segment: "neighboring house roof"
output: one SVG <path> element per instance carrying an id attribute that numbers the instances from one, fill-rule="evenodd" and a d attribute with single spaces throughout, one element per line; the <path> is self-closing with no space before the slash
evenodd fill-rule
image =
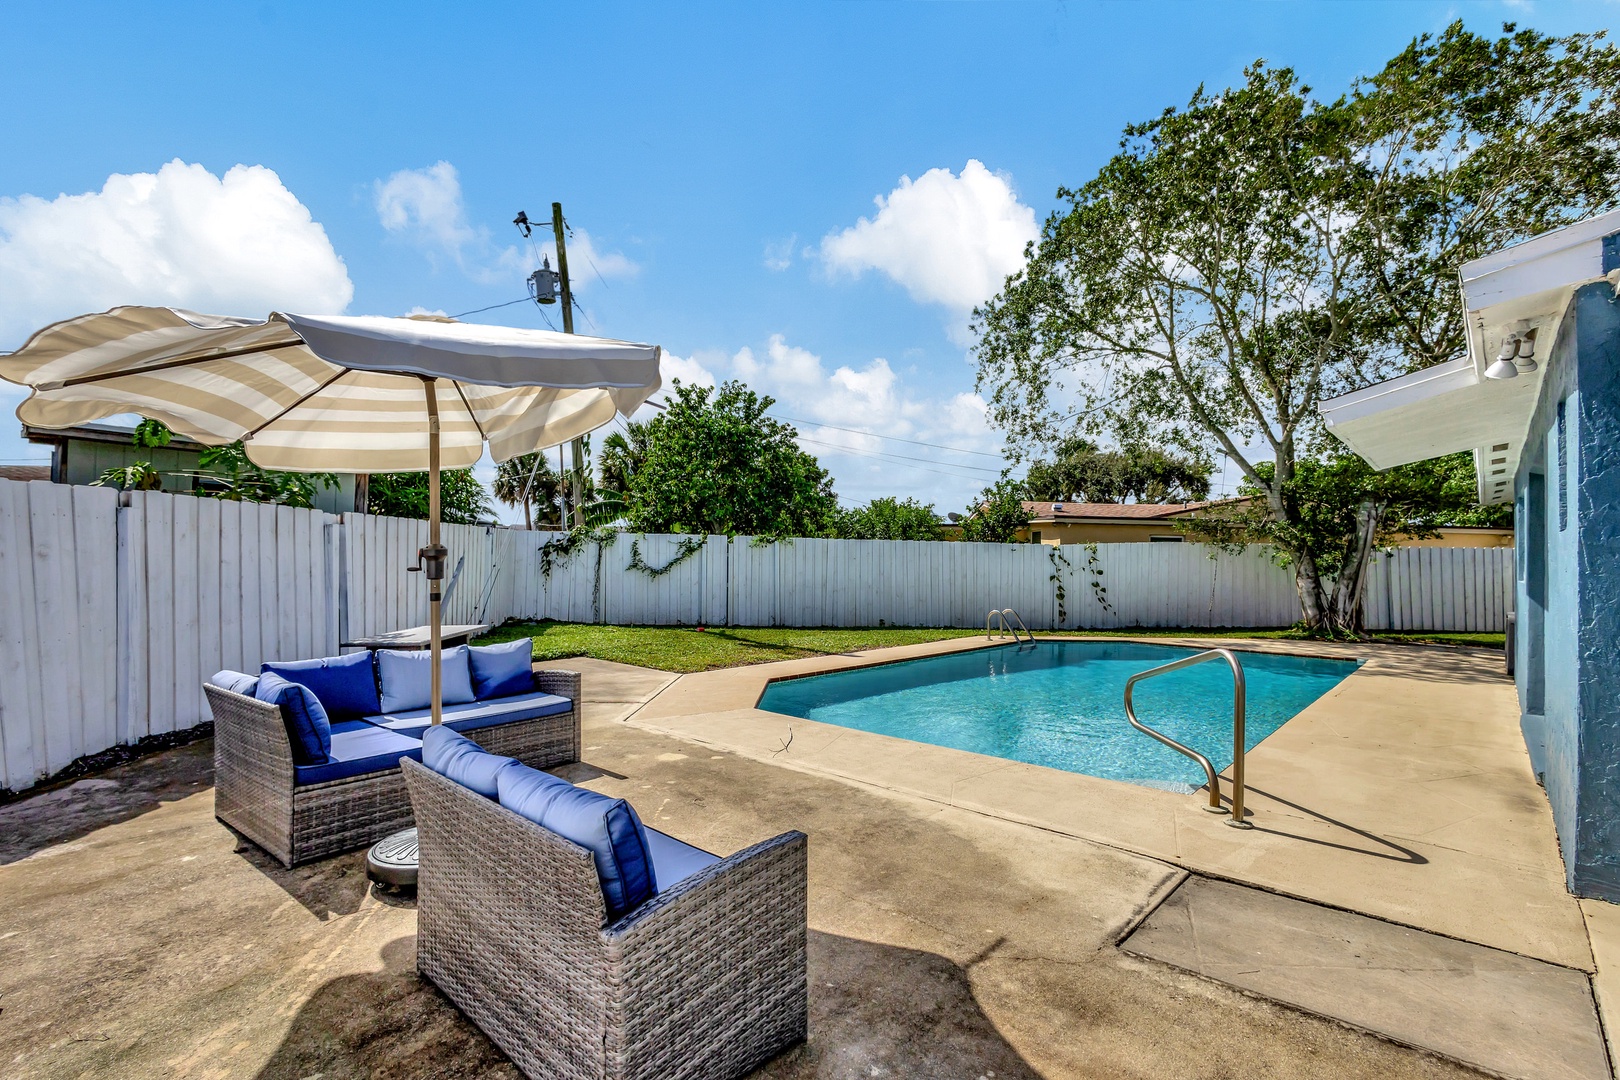
<path id="1" fill-rule="evenodd" d="M 0 479 L 18 481 L 51 480 L 51 466 L 47 465 L 0 465 Z"/>
<path id="2" fill-rule="evenodd" d="M 91 422 L 67 428 L 52 429 L 23 425 L 23 435 L 29 442 L 48 444 L 59 444 L 69 439 L 130 445 L 134 430 L 133 426 L 110 423 Z M 171 439 L 166 448 L 178 450 L 200 450 L 204 445 L 180 433 L 171 433 Z"/>
<path id="3" fill-rule="evenodd" d="M 1194 511 L 1217 504 L 1213 501 L 1159 504 L 1147 503 L 1109 503 L 1026 501 L 1022 505 L 1033 522 L 1167 520 L 1189 515 Z"/>

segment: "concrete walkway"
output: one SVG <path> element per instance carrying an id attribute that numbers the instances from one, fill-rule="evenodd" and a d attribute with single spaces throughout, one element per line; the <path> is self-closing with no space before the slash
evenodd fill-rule
<path id="1" fill-rule="evenodd" d="M 1497 655 L 1480 650 L 1310 644 L 1310 653 L 1365 660 L 1364 666 L 1261 743 L 1246 759 L 1252 830 L 1233 830 L 1200 808 L 1199 798 L 762 712 L 752 707 L 770 678 L 982 647 L 983 641 L 959 640 L 865 654 L 794 661 L 686 675 L 630 717 L 634 725 L 771 763 L 801 769 L 1102 843 L 1190 869 L 1586 971 L 1595 967 L 1580 906 L 1566 889 L 1549 807 L 1533 778 L 1518 726 L 1514 692 Z M 1169 643 L 1298 652 L 1283 642 L 1155 639 Z"/>
<path id="2" fill-rule="evenodd" d="M 1192 877 L 1174 892 L 1121 946 L 1127 951 L 1174 965 L 1507 1076 L 1536 1080 L 1608 1080 L 1611 1072 L 1588 981 L 1579 971 L 1238 885 Z"/>
<path id="3" fill-rule="evenodd" d="M 791 827 L 810 833 L 811 1040 L 759 1073 L 772 1078 L 979 1078 L 1470 1077 L 1473 1071 L 1118 950 L 1114 943 L 1175 888 L 1184 875 L 1165 863 L 1055 832 L 670 737 L 621 720 L 670 680 L 667 675 L 571 661 L 586 672 L 585 762 L 567 772 L 592 787 L 629 797 L 651 824 L 724 853 Z M 0 1072 L 9 1077 L 514 1077 L 513 1069 L 414 969 L 415 910 L 366 889 L 358 853 L 287 872 L 213 820 L 207 742 L 0 808 Z"/>

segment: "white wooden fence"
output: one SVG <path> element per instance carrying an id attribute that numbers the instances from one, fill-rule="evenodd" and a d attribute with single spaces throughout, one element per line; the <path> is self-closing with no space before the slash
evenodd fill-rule
<path id="1" fill-rule="evenodd" d="M 84 755 L 207 720 L 201 682 L 220 667 L 251 671 L 267 660 L 331 655 L 354 637 L 425 623 L 428 599 L 422 575 L 404 572 L 426 540 L 426 523 L 149 493 L 119 494 L 98 488 L 0 480 L 0 788 L 22 789 Z M 1235 557 L 1190 544 L 1113 544 L 1096 548 L 805 539 L 769 544 L 717 536 L 663 574 L 630 568 L 633 549 L 650 568 L 664 568 L 691 538 L 621 535 L 602 545 L 590 543 L 543 575 L 540 547 L 557 534 L 448 525 L 447 622 L 498 624 L 510 617 L 656 625 L 981 627 L 988 608 L 1014 607 L 1031 628 L 1283 626 L 1301 616 L 1290 575 L 1257 550 Z M 1375 561 L 1365 595 L 1371 629 L 1502 630 L 1512 594 L 1512 549 L 1404 549 Z"/>

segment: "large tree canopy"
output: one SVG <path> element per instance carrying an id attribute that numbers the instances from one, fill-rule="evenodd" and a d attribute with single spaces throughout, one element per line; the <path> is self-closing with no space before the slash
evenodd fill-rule
<path id="1" fill-rule="evenodd" d="M 1121 450 L 1104 450 L 1083 436 L 1070 436 L 1057 445 L 1053 460 L 1031 464 L 1025 482 L 1028 498 L 1046 501 L 1073 500 L 1089 502 L 1114 503 L 1129 501 L 1155 503 L 1199 501 L 1207 498 L 1210 490 L 1208 461 L 1155 448 L 1134 447 Z"/>
<path id="2" fill-rule="evenodd" d="M 1620 62 L 1599 36 L 1553 38 L 1508 27 L 1500 40 L 1475 36 L 1456 24 L 1438 38 L 1421 37 L 1379 73 L 1336 100 L 1321 103 L 1287 70 L 1255 64 L 1240 85 L 1215 94 L 1200 88 L 1185 107 L 1126 130 L 1121 150 L 1088 184 L 1058 193 L 1070 206 L 1048 220 L 1024 270 L 977 313 L 979 378 L 1012 450 L 1028 455 L 1065 430 L 1111 434 L 1123 445 L 1149 443 L 1230 457 L 1258 498 L 1295 573 L 1306 621 L 1317 628 L 1352 621 L 1358 562 L 1330 583 L 1321 562 L 1336 548 L 1310 543 L 1295 477 L 1302 462 L 1328 454 L 1315 406 L 1330 394 L 1457 355 L 1464 346 L 1454 278 L 1460 261 L 1616 204 L 1620 139 Z M 1380 500 L 1368 488 L 1357 528 L 1367 533 L 1351 547 L 1370 552 Z"/>
<path id="3" fill-rule="evenodd" d="M 822 536 L 831 533 L 838 510 L 830 476 L 815 459 L 796 444 L 796 429 L 765 414 L 775 400 L 755 393 L 738 382 L 727 382 L 717 390 L 677 382 L 665 410 L 646 424 L 645 453 L 627 474 L 624 515 L 632 529 L 643 532 L 749 535 L 769 537 Z"/>

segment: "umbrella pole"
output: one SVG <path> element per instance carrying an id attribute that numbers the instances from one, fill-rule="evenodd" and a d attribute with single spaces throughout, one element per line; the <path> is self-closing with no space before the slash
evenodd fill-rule
<path id="1" fill-rule="evenodd" d="M 441 583 L 445 562 L 444 551 L 441 545 L 440 467 L 440 428 L 435 380 L 424 378 L 424 384 L 429 434 L 428 457 L 429 506 L 428 510 L 429 534 L 427 569 L 430 609 L 430 682 L 431 724 L 442 724 L 442 640 Z"/>

